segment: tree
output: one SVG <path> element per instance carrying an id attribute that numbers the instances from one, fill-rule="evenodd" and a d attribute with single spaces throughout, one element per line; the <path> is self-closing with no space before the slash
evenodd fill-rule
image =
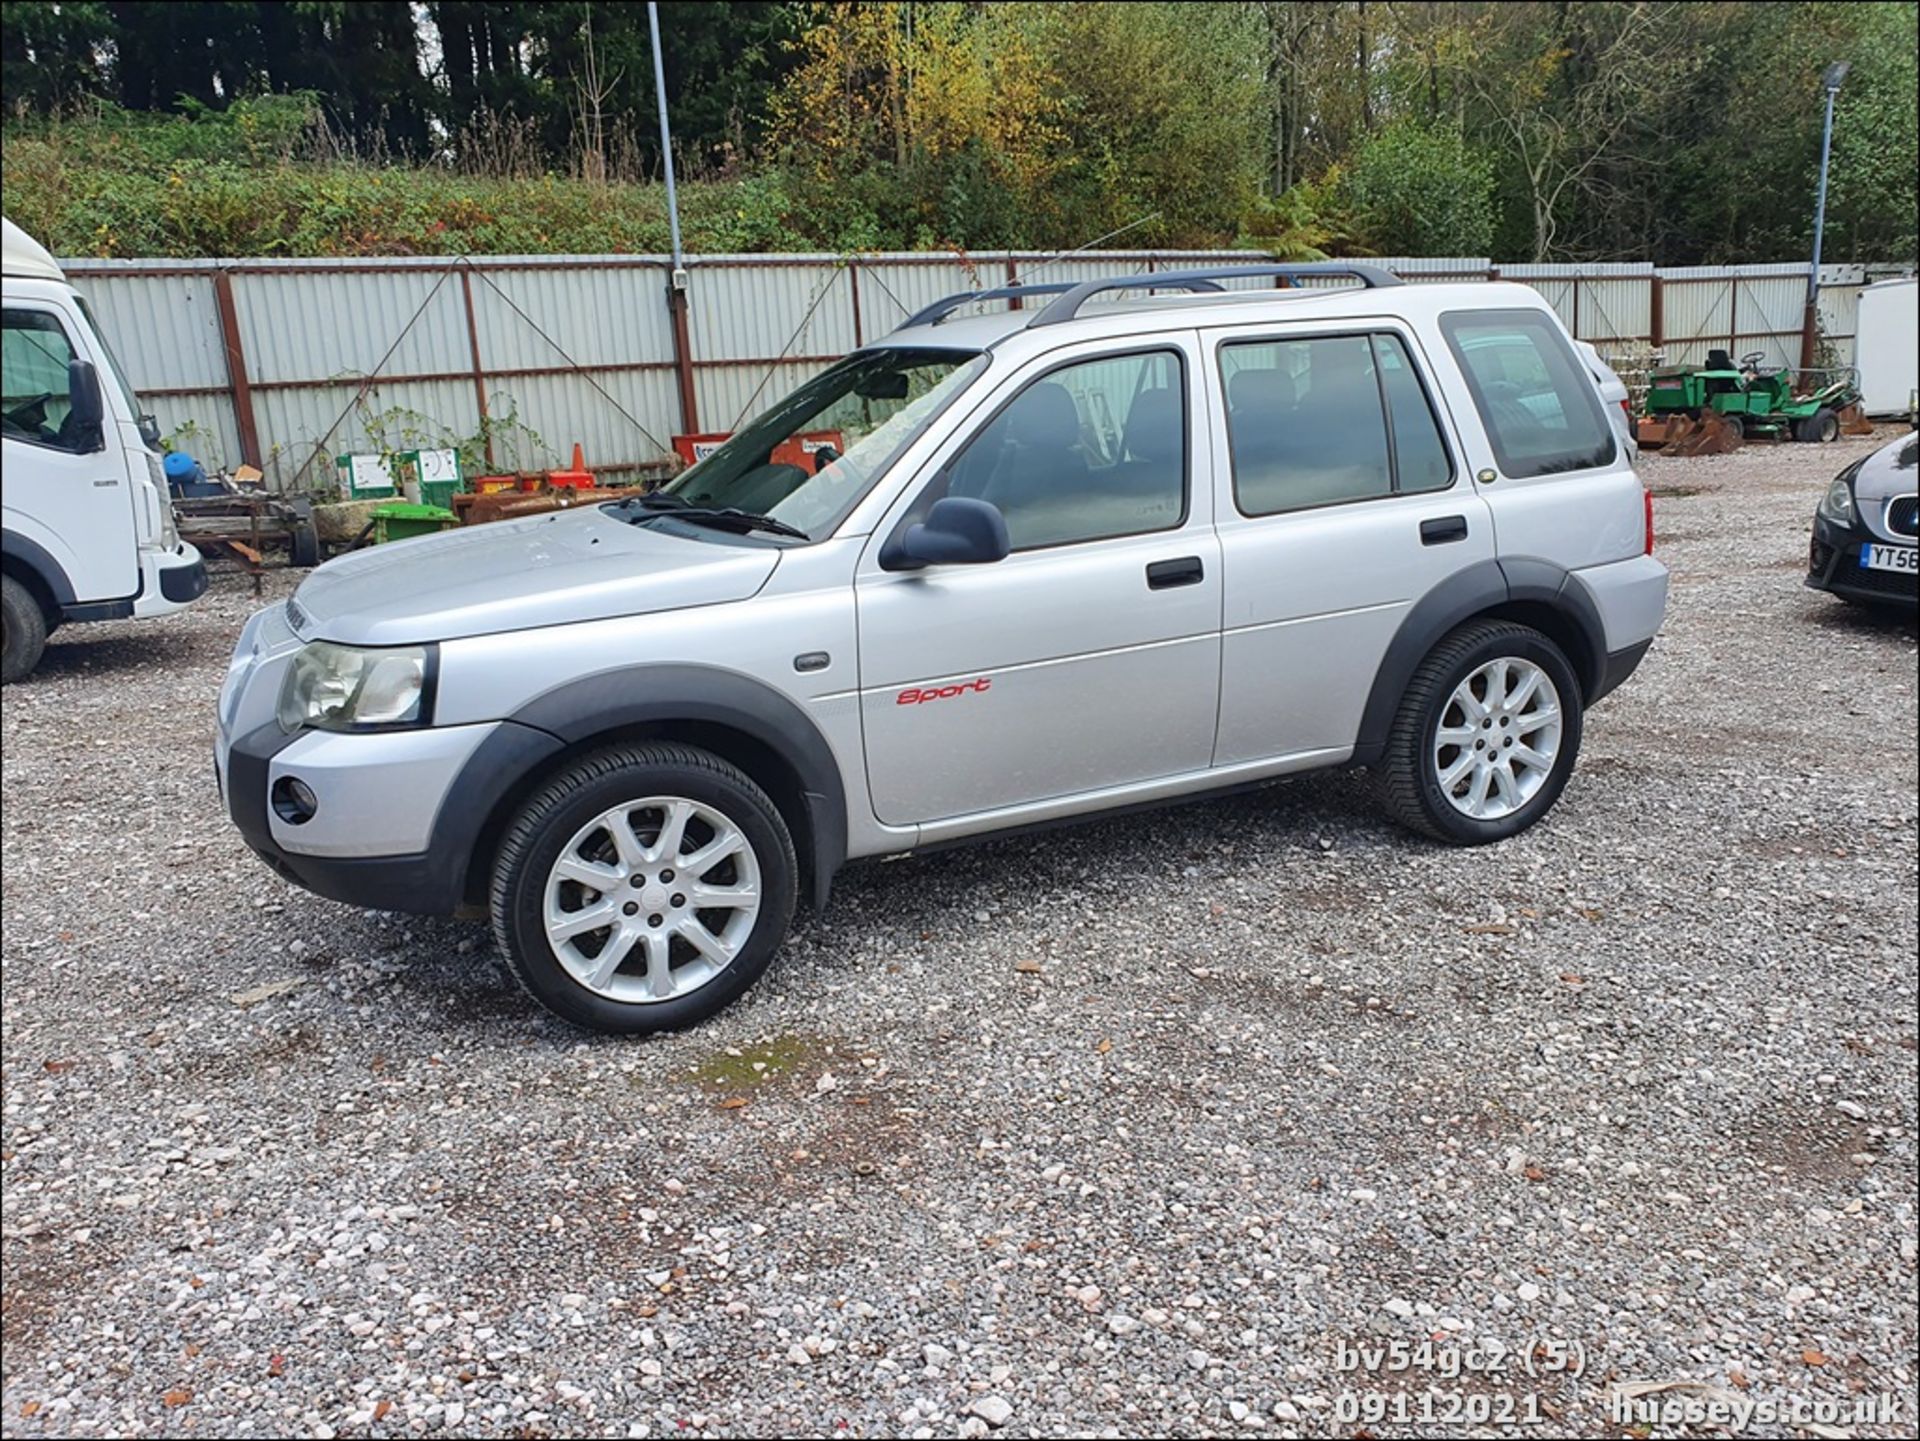
<path id="1" fill-rule="evenodd" d="M 13 3 L 0 8 L 0 86 L 9 105 L 46 113 L 106 92 L 106 80 L 101 63 L 103 45 L 113 25 L 106 6 L 98 3 L 31 4 Z"/>
<path id="2" fill-rule="evenodd" d="M 1427 126 L 1409 119 L 1397 121 L 1362 142 L 1344 173 L 1344 194 L 1369 245 L 1379 254 L 1480 256 L 1490 252 L 1494 227 L 1492 165 L 1474 150 L 1456 128 Z"/>
<path id="3" fill-rule="evenodd" d="M 1626 134 L 1661 92 L 1663 77 L 1658 41 L 1662 22 L 1675 7 L 1635 2 L 1574 5 L 1513 4 L 1478 7 L 1474 20 L 1453 38 L 1448 48 L 1452 71 L 1473 96 L 1477 112 L 1512 151 L 1531 212 L 1533 260 L 1543 262 L 1561 253 L 1560 236 L 1568 209 L 1597 167 L 1616 154 Z"/>

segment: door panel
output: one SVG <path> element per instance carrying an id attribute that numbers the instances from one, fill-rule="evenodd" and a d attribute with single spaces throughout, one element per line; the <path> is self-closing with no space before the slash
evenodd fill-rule
<path id="1" fill-rule="evenodd" d="M 99 359 L 76 347 L 60 312 L 48 306 L 10 300 L 4 308 L 4 329 L 0 329 L 0 407 L 6 412 L 3 433 L 6 525 L 38 543 L 62 566 L 80 603 L 130 598 L 139 588 L 137 541 L 131 491 L 110 403 L 101 443 L 88 453 L 77 452 L 68 425 L 68 362 L 75 358 L 94 360 L 104 385 L 109 379 Z"/>
<path id="2" fill-rule="evenodd" d="M 1189 333 L 1148 347 L 1163 360 L 1150 368 L 1114 355 L 1112 344 L 1074 346 L 1009 377 L 988 404 L 986 422 L 946 447 L 875 535 L 857 578 L 863 729 L 875 815 L 886 825 L 907 826 L 1201 769 L 1209 764 L 1217 715 L 1221 566 L 1211 523 L 1209 447 L 1190 420 L 1196 376 L 1194 337 Z M 948 490 L 1001 505 L 1018 551 L 995 564 L 887 572 L 876 561 L 885 538 Z M 1151 526 L 1147 533 L 1095 536 Z"/>
<path id="3" fill-rule="evenodd" d="M 998 564 L 866 577 L 859 589 L 864 731 L 876 814 L 888 825 L 929 821 L 1206 767 L 1212 750 L 1219 672 L 1220 566 L 1212 539 L 1182 531 L 1011 556 Z M 1197 584 L 1151 591 L 1145 571 L 1150 564 L 1200 554 L 1208 576 Z"/>
<path id="4" fill-rule="evenodd" d="M 1495 553 L 1491 518 L 1464 473 L 1408 334 L 1384 323 L 1369 335 L 1303 327 L 1266 337 L 1240 328 L 1208 336 L 1217 356 L 1208 373 L 1216 451 L 1227 455 L 1216 497 L 1224 574 L 1221 714 L 1214 765 L 1228 765 L 1302 751 L 1352 747 L 1380 661 L 1411 604 L 1448 576 Z"/>
<path id="5" fill-rule="evenodd" d="M 1228 523 L 1220 527 L 1226 580 L 1221 720 L 1215 764 L 1223 765 L 1306 749 L 1351 747 L 1381 659 L 1411 605 L 1448 575 L 1495 552 L 1486 508 L 1462 482 L 1459 494 L 1413 495 Z M 1467 534 L 1459 541 L 1424 545 L 1420 533 L 1422 522 L 1466 517 Z"/>

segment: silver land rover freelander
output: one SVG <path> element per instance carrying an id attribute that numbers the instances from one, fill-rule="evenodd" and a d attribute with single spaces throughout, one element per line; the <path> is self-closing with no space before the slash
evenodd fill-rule
<path id="1" fill-rule="evenodd" d="M 1372 766 L 1392 816 L 1453 845 L 1501 841 L 1545 816 L 1573 771 L 1587 708 L 1630 675 L 1660 626 L 1668 575 L 1652 555 L 1651 507 L 1564 327 L 1533 290 L 1506 284 L 1407 285 L 1366 266 L 1249 266 L 950 296 L 807 382 L 661 491 L 633 500 L 409 541 L 336 559 L 245 625 L 219 703 L 218 772 L 234 822 L 273 869 L 319 894 L 370 907 L 428 913 L 487 912 L 512 967 L 537 1000 L 582 1026 L 633 1033 L 694 1023 L 738 997 L 771 962 L 798 902 L 821 906 L 842 863 L 1331 766 Z M 1018 295 L 1022 307 L 956 313 Z"/>

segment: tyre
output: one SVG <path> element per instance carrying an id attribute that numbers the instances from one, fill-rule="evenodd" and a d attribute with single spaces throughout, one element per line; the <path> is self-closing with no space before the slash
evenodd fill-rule
<path id="1" fill-rule="evenodd" d="M 787 930 L 797 893 L 796 853 L 784 819 L 764 791 L 740 770 L 710 753 L 678 744 L 651 743 L 615 747 L 588 756 L 558 775 L 526 804 L 505 835 L 494 869 L 490 898 L 495 934 L 517 978 L 534 999 L 573 1024 L 604 1032 L 638 1034 L 692 1025 L 718 1012 L 746 990 L 768 966 Z"/>
<path id="2" fill-rule="evenodd" d="M 1382 765 L 1383 800 L 1390 814 L 1412 830 L 1455 845 L 1479 845 L 1503 839 L 1530 827 L 1550 810 L 1564 788 L 1577 758 L 1583 719 L 1580 685 L 1561 649 L 1540 632 L 1508 621 L 1469 621 L 1445 637 L 1423 661 L 1407 687 L 1389 737 Z"/>
<path id="3" fill-rule="evenodd" d="M 1837 414 L 1830 408 L 1821 407 L 1812 415 L 1796 423 L 1794 434 L 1798 440 L 1811 443 L 1830 443 L 1838 440 L 1841 428 Z"/>
<path id="4" fill-rule="evenodd" d="M 11 576 L 0 576 L 0 621 L 5 631 L 0 651 L 0 684 L 11 684 L 32 672 L 43 654 L 48 630 L 46 619 L 36 598 L 25 585 Z"/>
<path id="5" fill-rule="evenodd" d="M 295 522 L 289 531 L 289 565 L 295 568 L 313 568 L 321 563 L 320 544 L 316 527 L 311 520 Z"/>
<path id="6" fill-rule="evenodd" d="M 1721 418 L 1732 439 L 1739 441 L 1745 440 L 1745 423 L 1742 417 L 1736 414 L 1723 414 Z"/>

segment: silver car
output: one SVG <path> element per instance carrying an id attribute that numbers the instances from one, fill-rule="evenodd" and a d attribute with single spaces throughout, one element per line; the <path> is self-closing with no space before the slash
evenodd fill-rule
<path id="1" fill-rule="evenodd" d="M 404 542 L 336 559 L 245 625 L 219 702 L 218 771 L 233 820 L 269 866 L 316 892 L 371 908 L 488 915 L 516 974 L 542 1004 L 589 1028 L 635 1033 L 698 1022 L 743 992 L 772 960 L 798 903 L 821 907 L 842 864 L 1339 765 L 1373 768 L 1387 812 L 1425 836 L 1463 846 L 1503 840 L 1545 816 L 1573 771 L 1587 708 L 1631 674 L 1661 625 L 1668 575 L 1651 554 L 1651 509 L 1580 356 L 1536 292 L 1516 285 L 1407 285 L 1362 266 L 1244 267 L 1113 280 L 1020 289 L 1020 308 L 961 315 L 1008 292 L 950 296 L 806 383 L 660 492 L 634 500 Z M 1228 292 L 1219 281 L 1268 274 L 1291 281 L 1339 274 L 1355 286 Z"/>

